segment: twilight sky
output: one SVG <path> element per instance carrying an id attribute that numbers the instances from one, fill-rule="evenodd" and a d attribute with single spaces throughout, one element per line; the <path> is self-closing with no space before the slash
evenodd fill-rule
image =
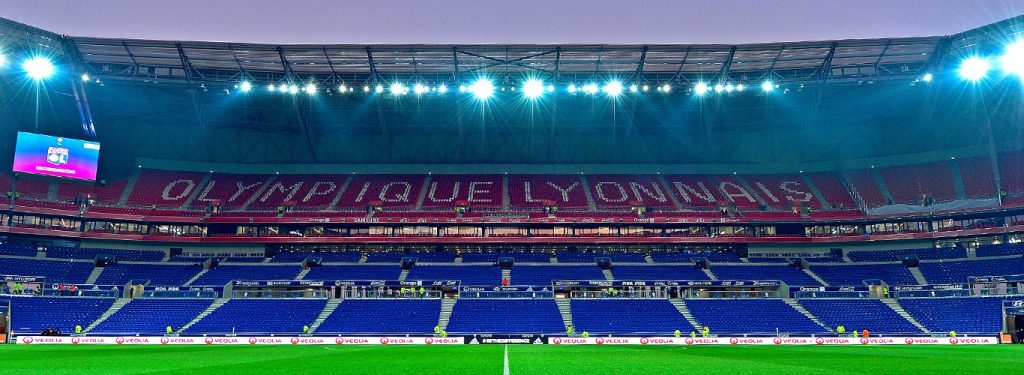
<path id="1" fill-rule="evenodd" d="M 1024 0 L 706 0 L 702 1 L 664 0 L 447 0 L 291 0 L 287 1 L 149 0 L 0 0 L 0 16 L 63 34 L 100 37 L 276 43 L 352 44 L 375 43 L 500 43 L 642 43 L 740 43 L 859 38 L 946 35 L 1024 14 Z"/>

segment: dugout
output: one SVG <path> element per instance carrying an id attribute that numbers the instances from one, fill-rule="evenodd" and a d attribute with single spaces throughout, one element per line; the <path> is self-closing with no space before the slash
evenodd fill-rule
<path id="1" fill-rule="evenodd" d="M 1005 343 L 1015 343 L 1020 344 L 1024 343 L 1024 301 L 1020 300 L 1004 301 L 1003 306 L 1004 329 L 1002 335 L 1002 341 Z"/>

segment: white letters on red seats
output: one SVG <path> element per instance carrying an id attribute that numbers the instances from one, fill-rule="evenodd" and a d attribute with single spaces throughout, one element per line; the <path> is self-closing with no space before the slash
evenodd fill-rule
<path id="1" fill-rule="evenodd" d="M 382 189 L 378 197 L 382 202 L 401 203 L 405 203 L 409 202 L 409 196 L 413 186 L 408 182 L 388 182 Z M 400 186 L 398 194 L 388 195 L 391 188 L 396 186 Z"/>
<path id="2" fill-rule="evenodd" d="M 316 196 L 325 195 L 329 194 L 333 192 L 337 189 L 337 185 L 333 182 L 325 182 L 317 181 L 303 199 L 302 202 L 308 202 L 312 197 Z M 321 191 L 319 190 L 321 186 L 328 186 L 327 190 Z"/>
<path id="3" fill-rule="evenodd" d="M 764 193 L 764 197 L 769 199 L 772 202 L 777 203 L 781 201 L 773 194 L 760 182 L 755 182 L 754 184 Z"/>
<path id="4" fill-rule="evenodd" d="M 475 195 L 482 194 L 488 194 L 492 191 L 481 189 L 484 185 L 493 185 L 493 182 L 486 181 L 484 182 L 479 182 L 475 181 L 469 183 L 469 188 L 468 192 L 467 201 L 474 203 L 491 203 L 492 200 L 489 198 L 485 198 L 477 199 Z"/>
<path id="5" fill-rule="evenodd" d="M 728 181 L 724 181 L 719 184 L 719 188 L 725 195 L 728 198 L 735 203 L 737 197 L 747 199 L 751 203 L 757 203 L 756 199 L 747 191 L 742 187 L 737 184 Z"/>
<path id="6" fill-rule="evenodd" d="M 259 202 L 266 202 L 269 197 L 276 192 L 288 193 L 282 201 L 287 201 L 291 200 L 296 195 L 303 184 L 301 181 L 294 184 L 286 188 L 283 182 L 277 181 L 264 193 Z"/>
<path id="7" fill-rule="evenodd" d="M 699 191 L 688 184 L 680 182 L 673 182 L 673 184 L 680 196 L 686 203 L 692 203 L 694 198 L 698 198 L 710 203 L 714 203 L 716 199 L 703 182 L 698 182 L 696 186 L 700 189 Z M 693 198 L 690 198 L 692 194 Z"/>
<path id="8" fill-rule="evenodd" d="M 244 192 L 258 186 L 262 184 L 262 182 L 256 182 L 249 185 L 245 185 L 241 182 L 236 182 L 236 186 L 237 190 L 228 200 L 228 202 L 233 202 L 237 200 Z"/>
<path id="9" fill-rule="evenodd" d="M 569 193 L 570 191 L 579 186 L 579 182 L 575 182 L 564 188 L 552 182 L 546 182 L 546 184 L 560 193 L 563 202 L 567 203 L 570 202 Z M 523 181 L 524 187 L 525 201 L 531 203 L 540 203 L 544 201 L 544 199 L 537 199 L 532 197 L 531 184 L 529 181 Z"/>
<path id="10" fill-rule="evenodd" d="M 191 180 L 181 179 L 170 182 L 163 190 L 161 197 L 163 200 L 172 201 L 176 201 L 184 198 L 188 196 L 194 189 L 196 184 Z M 186 186 L 184 190 L 179 193 L 175 195 L 171 195 L 171 191 L 176 188 L 180 184 L 185 184 Z"/>
<path id="11" fill-rule="evenodd" d="M 802 187 L 802 183 L 791 181 L 784 181 L 780 186 L 781 189 L 787 192 L 794 194 L 799 194 L 798 198 L 787 194 L 786 198 L 792 201 L 801 202 L 809 202 L 812 198 L 812 194 L 808 192 L 796 189 L 796 187 Z"/>
<path id="12" fill-rule="evenodd" d="M 664 193 L 659 186 L 657 182 L 651 182 L 652 191 L 645 186 L 637 182 L 632 182 L 631 180 L 630 185 L 631 189 L 635 196 L 635 200 L 643 202 L 645 200 L 641 192 L 645 195 L 661 203 L 664 203 L 668 201 Z"/>
<path id="13" fill-rule="evenodd" d="M 460 186 L 460 182 L 455 182 L 449 197 L 440 198 L 436 197 L 436 191 L 438 183 L 436 182 L 431 182 L 430 187 L 428 191 L 428 199 L 432 202 L 451 202 L 455 200 L 458 195 L 459 190 Z"/>
<path id="14" fill-rule="evenodd" d="M 597 183 L 595 187 L 596 192 L 599 199 L 604 202 L 615 203 L 625 202 L 629 197 L 627 194 L 625 189 L 619 184 L 615 182 L 602 181 Z M 618 197 L 614 198 L 615 199 L 610 198 L 605 194 L 604 187 L 609 185 L 614 186 L 618 192 Z"/>

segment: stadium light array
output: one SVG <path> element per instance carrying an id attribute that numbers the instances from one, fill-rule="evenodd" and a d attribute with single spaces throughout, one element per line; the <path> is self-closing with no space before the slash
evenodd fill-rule
<path id="1" fill-rule="evenodd" d="M 598 86 L 594 83 L 589 83 L 585 85 L 584 85 L 582 89 L 582 90 L 585 94 L 592 95 L 597 93 L 598 91 Z"/>
<path id="2" fill-rule="evenodd" d="M 972 82 L 976 82 L 984 78 L 988 73 L 991 68 L 991 63 L 986 59 L 979 57 L 971 57 L 962 62 L 958 71 L 961 77 Z"/>
<path id="3" fill-rule="evenodd" d="M 606 95 L 613 97 L 617 97 L 622 93 L 623 89 L 622 83 L 618 81 L 611 81 L 606 83 L 602 90 Z"/>
<path id="4" fill-rule="evenodd" d="M 416 84 L 415 84 L 413 88 L 413 92 L 417 95 L 421 95 L 428 92 L 429 90 L 425 85 L 418 83 Z"/>
<path id="5" fill-rule="evenodd" d="M 694 92 L 698 95 L 703 95 L 707 93 L 710 89 L 706 83 L 702 82 L 698 82 L 695 86 L 694 88 Z"/>
<path id="6" fill-rule="evenodd" d="M 303 89 L 304 92 L 310 95 L 316 94 L 318 90 L 317 86 L 312 83 L 308 83 Z"/>
<path id="7" fill-rule="evenodd" d="M 774 90 L 776 86 L 772 81 L 763 81 L 761 85 L 761 90 L 764 92 L 770 92 Z"/>
<path id="8" fill-rule="evenodd" d="M 51 61 L 44 57 L 34 57 L 23 61 L 22 68 L 31 79 L 38 81 L 48 78 L 55 73 L 55 68 Z"/>
<path id="9" fill-rule="evenodd" d="M 493 84 L 489 79 L 481 78 L 476 81 L 468 87 L 468 91 L 472 93 L 475 97 L 481 100 L 485 100 L 489 98 L 494 94 L 495 88 Z"/>
<path id="10" fill-rule="evenodd" d="M 251 91 L 252 87 L 251 83 L 247 81 L 244 81 L 240 83 L 239 87 L 242 92 L 247 92 Z"/>
<path id="11" fill-rule="evenodd" d="M 395 83 L 390 86 L 389 90 L 392 95 L 402 95 L 406 93 L 407 92 L 407 88 L 403 85 L 398 83 Z"/>
<path id="12" fill-rule="evenodd" d="M 1008 74 L 1015 74 L 1024 79 L 1024 40 L 1019 40 L 1007 46 L 1005 52 L 999 59 L 1000 64 L 1003 70 Z"/>
<path id="13" fill-rule="evenodd" d="M 293 95 L 297 94 L 299 92 L 299 88 L 295 85 L 294 84 L 290 84 L 287 88 L 287 92 Z"/>
<path id="14" fill-rule="evenodd" d="M 543 95 L 545 89 L 544 84 L 540 79 L 532 78 L 525 81 L 522 88 L 523 95 L 527 98 L 531 99 L 535 99 Z"/>
<path id="15" fill-rule="evenodd" d="M 437 91 L 442 94 L 447 93 L 448 89 L 446 85 L 441 85 L 437 87 Z"/>

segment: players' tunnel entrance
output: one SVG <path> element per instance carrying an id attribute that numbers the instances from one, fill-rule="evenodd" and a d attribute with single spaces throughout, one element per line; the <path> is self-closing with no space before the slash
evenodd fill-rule
<path id="1" fill-rule="evenodd" d="M 1008 334 L 1011 338 L 1013 343 L 1021 344 L 1024 343 L 1024 301 L 1020 300 L 1014 301 L 1004 301 L 1003 305 L 1005 328 L 1004 334 Z"/>

